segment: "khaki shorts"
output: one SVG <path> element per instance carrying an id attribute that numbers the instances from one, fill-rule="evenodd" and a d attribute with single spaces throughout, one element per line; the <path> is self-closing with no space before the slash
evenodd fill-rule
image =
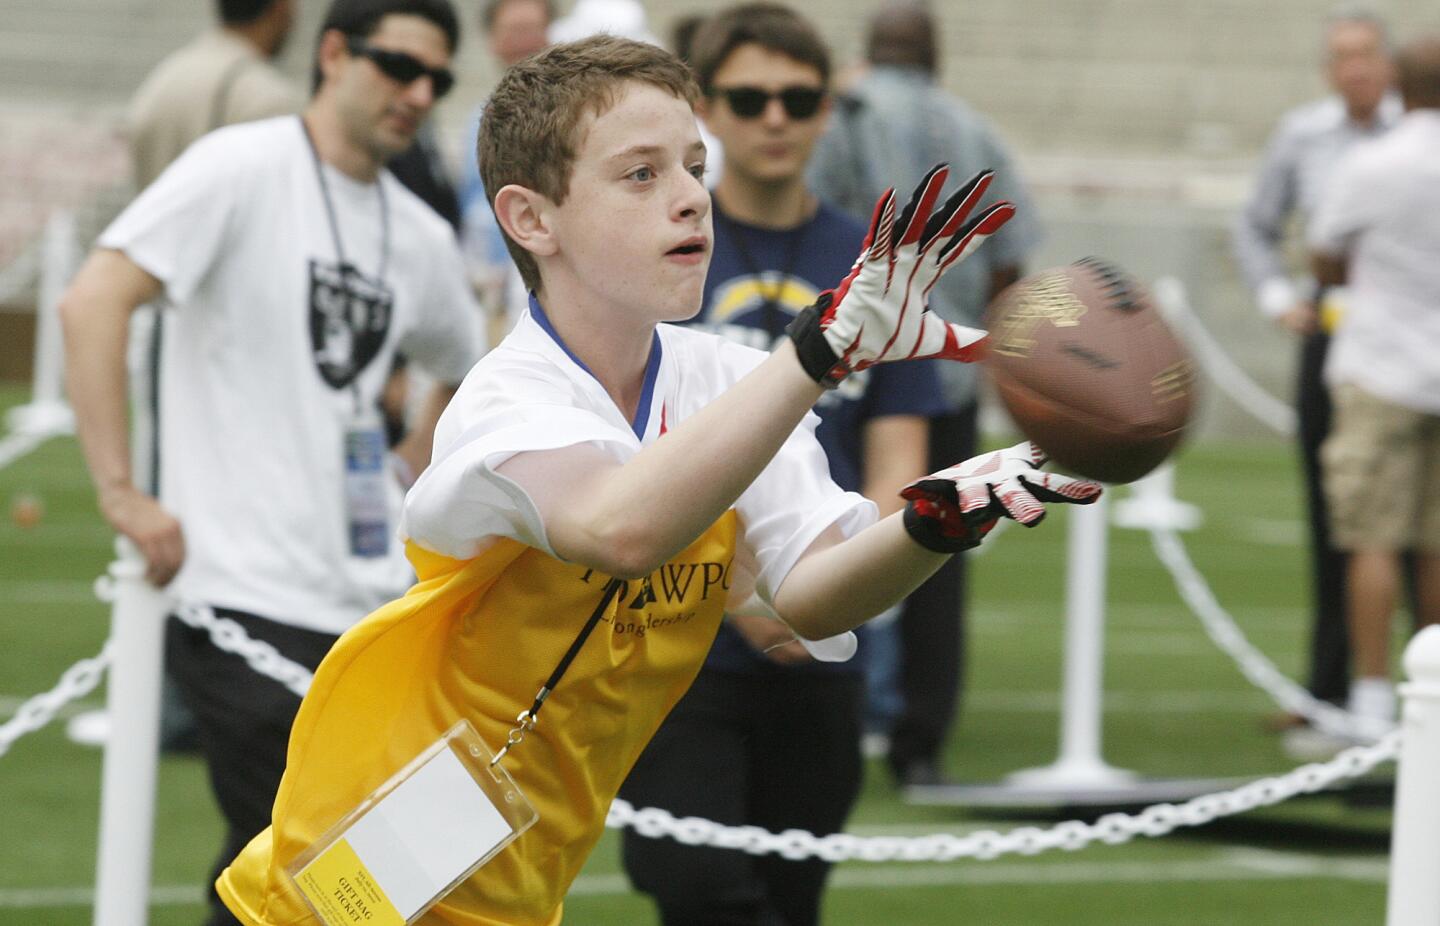
<path id="1" fill-rule="evenodd" d="M 1413 549 L 1440 553 L 1440 416 L 1412 411 L 1376 397 L 1355 386 L 1347 384 L 1333 388 L 1334 414 L 1332 429 L 1321 449 L 1322 474 L 1334 544 L 1343 550 L 1394 551 Z"/>

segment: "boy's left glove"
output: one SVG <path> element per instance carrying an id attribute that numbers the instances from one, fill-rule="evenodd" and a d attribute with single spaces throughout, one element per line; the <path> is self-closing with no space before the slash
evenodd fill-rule
<path id="1" fill-rule="evenodd" d="M 904 514 L 905 529 L 916 542 L 933 552 L 956 553 L 976 547 L 1002 516 L 1009 517 L 1030 528 L 1038 524 L 1046 514 L 1042 502 L 1092 503 L 1101 495 L 1102 487 L 1096 483 L 1041 470 L 1048 457 L 1035 445 L 1027 440 L 1009 448 L 985 454 L 917 480 L 899 493 L 909 502 Z"/>
<path id="2" fill-rule="evenodd" d="M 1003 202 L 992 205 L 967 222 L 993 177 L 988 170 L 975 175 L 942 204 L 935 207 L 949 172 L 945 165 L 938 165 L 924 178 L 897 219 L 896 191 L 888 190 L 877 203 L 866 239 L 851 272 L 836 288 L 822 293 L 816 303 L 799 314 L 788 328 L 804 371 L 820 384 L 831 389 L 849 374 L 881 362 L 934 358 L 968 361 L 980 359 L 985 332 L 947 322 L 926 309 L 927 296 L 946 270 L 974 250 L 1014 214 L 1014 206 Z"/>

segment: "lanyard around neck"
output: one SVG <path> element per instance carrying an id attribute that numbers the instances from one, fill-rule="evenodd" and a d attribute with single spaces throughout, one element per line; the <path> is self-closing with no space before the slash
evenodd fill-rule
<path id="1" fill-rule="evenodd" d="M 300 117 L 302 130 L 310 151 L 341 273 L 341 286 L 346 296 L 350 296 L 349 271 L 359 269 L 349 264 L 345 255 L 338 221 L 328 183 L 317 148 L 304 119 Z M 378 178 L 375 184 L 379 201 L 381 229 L 381 252 L 375 279 L 377 287 L 383 289 L 390 251 L 390 226 L 388 204 L 382 179 Z"/>
<path id="2" fill-rule="evenodd" d="M 516 726 L 511 729 L 505 742 L 488 764 L 492 767 L 497 764 L 534 729 L 540 710 L 576 657 L 585 642 L 604 615 L 625 583 L 612 577 L 602 591 L 601 599 L 571 645 L 537 693 L 530 708 L 520 713 L 516 719 Z"/>
<path id="3" fill-rule="evenodd" d="M 755 279 L 762 298 L 763 328 L 772 338 L 778 337 L 788 321 L 779 318 L 784 290 L 792 275 L 797 262 L 807 223 L 779 232 L 786 236 L 785 260 L 773 292 L 768 292 L 761 282 L 765 270 L 755 258 L 747 245 L 744 232 L 745 227 L 725 213 L 716 200 L 714 212 L 728 230 L 736 251 L 746 269 Z"/>

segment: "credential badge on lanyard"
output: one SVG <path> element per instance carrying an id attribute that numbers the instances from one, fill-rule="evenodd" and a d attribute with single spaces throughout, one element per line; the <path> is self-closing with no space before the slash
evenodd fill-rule
<path id="1" fill-rule="evenodd" d="M 357 388 L 354 393 L 355 408 L 348 421 L 343 438 L 344 481 L 350 551 L 353 556 L 371 558 L 388 555 L 390 541 L 389 508 L 387 497 L 387 448 L 385 434 L 378 409 L 363 406 Z"/>
<path id="2" fill-rule="evenodd" d="M 397 926 L 412 923 L 536 822 L 539 815 L 467 720 L 462 720 L 375 791 L 286 867 L 293 883 L 321 923 L 327 926 Z"/>
<path id="3" fill-rule="evenodd" d="M 376 558 L 388 555 L 390 539 L 387 496 L 387 448 L 385 432 L 377 408 L 367 407 L 362 398 L 356 369 L 350 384 L 353 408 L 345 426 L 341 451 L 344 465 L 344 486 L 350 554 L 357 557 Z M 301 116 L 301 127 L 311 152 L 317 184 L 321 193 L 338 263 L 338 296 L 342 304 L 342 315 L 347 317 L 356 298 L 358 271 L 347 260 L 338 222 L 321 160 L 308 126 Z M 385 273 L 389 258 L 390 234 L 387 202 L 382 181 L 376 184 L 381 223 L 381 249 L 374 289 L 383 296 Z M 346 360 L 355 363 L 353 346 Z"/>
<path id="4" fill-rule="evenodd" d="M 539 711 L 617 595 L 622 583 L 611 579 L 585 625 L 538 692 L 530 708 L 520 713 L 499 753 L 490 751 L 468 720 L 461 719 L 445 735 L 390 778 L 285 867 L 293 884 L 324 926 L 400 926 L 414 922 L 539 820 L 539 814 L 500 762 L 535 728 Z"/>

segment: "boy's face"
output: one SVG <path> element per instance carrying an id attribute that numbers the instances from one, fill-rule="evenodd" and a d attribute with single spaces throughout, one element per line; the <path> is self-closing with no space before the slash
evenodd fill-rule
<path id="1" fill-rule="evenodd" d="M 619 90 L 615 104 L 599 116 L 585 115 L 577 128 L 578 147 L 563 205 L 548 205 L 557 251 L 546 263 L 547 281 L 554 272 L 572 276 L 572 285 L 638 322 L 689 319 L 698 309 L 710 258 L 712 237 L 709 196 L 699 178 L 703 175 L 705 151 L 690 104 L 653 85 L 630 81 Z"/>
<path id="2" fill-rule="evenodd" d="M 818 69 L 754 43 L 745 43 L 730 53 L 712 79 L 710 96 L 702 102 L 700 110 L 707 126 L 724 145 L 724 172 L 734 172 L 754 182 L 771 183 L 794 181 L 802 176 L 816 142 L 825 129 L 830 103 Z M 809 114 L 791 115 L 779 93 L 791 90 L 792 103 L 821 101 Z M 743 105 L 757 98 L 754 90 L 770 96 L 757 115 Z"/>

